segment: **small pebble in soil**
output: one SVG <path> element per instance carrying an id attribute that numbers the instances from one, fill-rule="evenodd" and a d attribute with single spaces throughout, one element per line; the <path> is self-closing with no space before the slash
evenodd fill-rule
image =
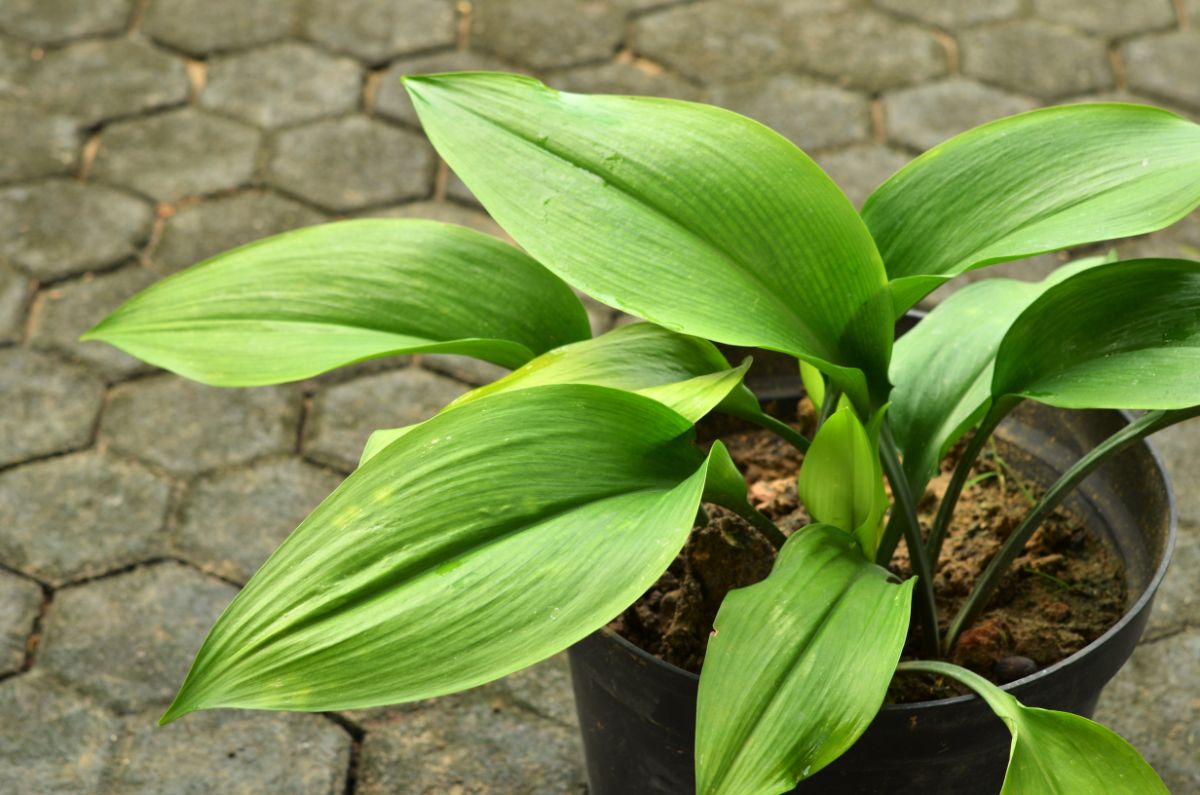
<path id="1" fill-rule="evenodd" d="M 1012 655 L 998 660 L 993 668 L 993 675 L 1001 683 L 1008 683 L 1032 674 L 1038 670 L 1038 665 L 1034 660 L 1028 657 L 1017 655 Z"/>

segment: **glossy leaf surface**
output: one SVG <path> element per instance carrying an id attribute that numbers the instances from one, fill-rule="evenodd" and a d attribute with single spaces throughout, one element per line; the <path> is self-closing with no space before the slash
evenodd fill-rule
<path id="1" fill-rule="evenodd" d="M 106 341 L 141 359 L 198 381 L 219 386 L 251 386 L 300 380 L 360 360 L 403 353 L 426 352 L 465 354 L 515 368 L 548 349 L 591 336 L 583 305 L 562 281 L 522 252 L 487 235 L 452 225 L 413 219 L 374 219 L 337 222 L 292 231 L 227 251 L 145 289 L 86 334 L 84 338 Z"/>
<path id="2" fill-rule="evenodd" d="M 420 425 L 359 468 L 298 527 L 228 607 L 210 633 L 165 720 L 202 708 L 235 707 L 312 711 L 373 706 L 431 697 L 481 684 L 548 657 L 603 625 L 645 591 L 676 556 L 692 526 L 705 482 L 705 455 L 692 444 L 692 424 L 657 402 L 625 391 L 565 384 L 497 395 L 440 415 Z"/>
<path id="3" fill-rule="evenodd" d="M 891 311 L 883 268 L 870 235 L 845 196 L 811 160 L 787 140 L 754 121 L 714 107 L 664 99 L 573 94 L 555 91 L 529 78 L 491 73 L 467 73 L 408 78 L 405 83 L 431 142 L 505 230 L 540 262 L 592 297 L 677 331 L 727 343 L 774 349 L 814 361 L 863 406 L 867 403 L 867 382 L 882 395 L 891 340 Z"/>
<path id="4" fill-rule="evenodd" d="M 761 583 L 730 592 L 719 610 L 701 674 L 697 718 L 697 792 L 703 795 L 771 795 L 784 792 L 833 761 L 860 736 L 880 708 L 907 632 L 913 581 L 891 584 L 887 571 L 865 560 L 851 535 L 829 525 L 812 525 L 795 533 L 783 547 L 772 574 Z"/>
<path id="5" fill-rule="evenodd" d="M 973 268 L 1086 243 L 1152 232 L 1180 219 L 1200 203 L 1200 126 L 1161 109 L 1123 104 L 1084 104 L 1042 109 L 995 121 L 957 136 L 912 161 L 876 190 L 861 210 L 885 261 L 898 314 L 950 277 Z"/>

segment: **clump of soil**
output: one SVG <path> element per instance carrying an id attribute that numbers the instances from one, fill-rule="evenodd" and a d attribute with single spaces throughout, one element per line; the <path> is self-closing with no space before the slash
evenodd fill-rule
<path id="1" fill-rule="evenodd" d="M 951 660 L 999 683 L 1013 681 L 1075 653 L 1108 629 L 1123 613 L 1127 604 L 1127 588 L 1120 560 L 1076 517 L 1059 509 L 1042 525 L 1013 564 L 981 617 L 962 635 Z M 709 521 L 697 525 L 680 555 L 656 584 L 609 626 L 640 647 L 684 669 L 699 673 L 715 613 L 729 590 L 759 582 L 769 574 L 776 554 L 770 544 L 744 520 L 717 506 L 705 505 Z M 969 593 L 972 584 L 1039 495 L 1038 486 L 1021 479 L 993 445 L 974 466 L 971 486 L 961 496 L 934 580 L 943 631 Z M 788 535 L 810 522 L 796 495 L 795 478 L 803 456 L 772 433 L 757 430 L 723 434 L 722 438 L 747 479 L 751 501 Z M 925 677 L 895 677 L 888 695 L 889 702 L 911 702 L 963 693 L 958 685 Z M 954 450 L 918 505 L 924 531 L 928 530 L 958 455 Z M 910 576 L 908 554 L 902 541 L 889 567 L 902 577 Z M 808 434 L 815 423 L 810 403 L 803 401 L 795 425 Z M 916 647 L 911 637 L 904 653 L 915 656 Z"/>

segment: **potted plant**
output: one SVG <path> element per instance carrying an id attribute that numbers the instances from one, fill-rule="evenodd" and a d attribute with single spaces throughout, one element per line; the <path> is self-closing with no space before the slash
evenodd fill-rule
<path id="1" fill-rule="evenodd" d="M 413 352 L 466 353 L 516 370 L 462 397 L 429 421 L 372 435 L 359 468 L 291 534 L 216 622 L 163 722 L 209 707 L 336 711 L 428 698 L 485 683 L 555 654 L 603 627 L 654 583 L 686 543 L 703 500 L 739 514 L 779 551 L 764 581 L 732 592 L 721 607 L 699 681 L 695 765 L 699 793 L 782 793 L 822 769 L 853 745 L 879 710 L 911 629 L 920 654 L 898 668 L 957 679 L 977 693 L 1013 733 L 1004 792 L 1164 792 L 1152 769 L 1118 736 L 1081 716 L 1021 706 L 1005 689 L 943 660 L 1037 525 L 1090 471 L 1148 434 L 1200 412 L 1200 262 L 1081 260 L 1041 283 L 989 282 L 945 302 L 893 348 L 894 321 L 936 286 L 971 268 L 1165 227 L 1200 204 L 1200 127 L 1164 110 L 1115 103 L 1049 108 L 1005 119 L 963 134 L 919 157 L 878 189 L 859 214 L 827 176 L 793 144 L 749 119 L 705 105 L 649 98 L 573 95 L 512 74 L 467 73 L 408 78 L 407 87 L 433 145 L 523 250 L 462 228 L 414 220 L 349 220 L 290 232 L 224 253 L 146 289 L 87 334 L 189 378 L 224 387 L 295 381 L 363 359 Z M 1076 461 L 1044 492 L 949 624 L 938 621 L 932 577 L 958 495 L 994 429 L 1023 401 L 1068 408 L 1145 410 Z M 715 409 L 751 420 L 807 452 L 797 488 L 814 524 L 787 535 L 750 503 L 744 479 L 719 440 L 706 452 L 694 443 L 694 423 Z M 764 410 L 742 382 L 748 362 L 732 368 L 709 340 L 776 351 L 796 359 L 825 419 L 811 440 Z M 916 504 L 946 451 L 973 428 L 929 534 L 922 536 Z M 590 339 L 583 307 L 567 285 L 648 320 Z M 901 580 L 884 566 L 903 539 L 914 576 Z"/>

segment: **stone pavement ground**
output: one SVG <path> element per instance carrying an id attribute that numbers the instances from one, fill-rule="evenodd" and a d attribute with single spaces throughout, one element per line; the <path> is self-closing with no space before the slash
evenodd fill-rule
<path id="1" fill-rule="evenodd" d="M 200 713 L 162 730 L 154 725 L 212 620 L 278 542 L 351 469 L 370 430 L 420 420 L 498 368 L 435 355 L 378 362 L 295 385 L 241 391 L 208 389 L 156 371 L 112 349 L 75 342 L 81 332 L 144 285 L 225 248 L 287 229 L 345 216 L 431 217 L 498 232 L 424 140 L 397 78 L 404 73 L 477 68 L 528 71 L 566 89 L 665 95 L 723 103 L 772 125 L 814 155 L 856 202 L 916 153 L 970 125 L 1048 103 L 1096 97 L 1155 102 L 1194 115 L 1200 111 L 1200 0 L 473 0 L 0 0 L 0 791 L 18 793 L 275 793 L 578 792 L 584 789 L 566 671 L 561 658 L 468 694 L 390 709 L 327 716 L 232 712 Z M 1184 526 L 1177 557 L 1145 642 L 1104 696 L 1100 717 L 1136 743 L 1177 792 L 1200 791 L 1200 602 L 1194 594 L 1200 549 L 1200 424 L 1170 431 L 1159 444 L 1175 476 Z M 1193 216 L 1166 233 L 1119 244 L 1121 253 L 1200 257 L 1200 219 Z M 1043 257 L 997 270 L 1036 278 L 1059 260 Z M 597 332 L 616 322 L 611 310 L 590 307 Z"/>

